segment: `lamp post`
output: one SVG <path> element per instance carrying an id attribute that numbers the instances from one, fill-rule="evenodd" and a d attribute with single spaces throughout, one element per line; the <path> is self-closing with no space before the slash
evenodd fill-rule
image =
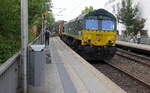
<path id="1" fill-rule="evenodd" d="M 28 38 L 28 0 L 21 0 L 21 57 L 23 64 L 23 93 L 27 93 L 27 52 Z"/>

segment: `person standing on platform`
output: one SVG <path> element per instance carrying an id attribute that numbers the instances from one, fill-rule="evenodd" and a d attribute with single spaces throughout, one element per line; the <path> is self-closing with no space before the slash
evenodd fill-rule
<path id="1" fill-rule="evenodd" d="M 50 33 L 48 29 L 49 28 L 46 28 L 45 35 L 45 45 L 49 45 L 49 41 Z"/>
<path id="2" fill-rule="evenodd" d="M 137 37 L 137 43 L 140 44 L 141 42 L 141 36 L 140 32 L 138 32 Z"/>

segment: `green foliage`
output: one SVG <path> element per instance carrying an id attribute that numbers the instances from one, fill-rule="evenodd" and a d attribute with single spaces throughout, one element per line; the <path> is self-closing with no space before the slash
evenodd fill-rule
<path id="1" fill-rule="evenodd" d="M 81 15 L 82 14 L 88 13 L 94 10 L 92 6 L 88 6 L 90 7 L 85 7 L 85 9 L 81 11 Z"/>
<path id="2" fill-rule="evenodd" d="M 142 19 L 138 19 L 134 20 L 133 29 L 133 34 L 136 35 L 138 34 L 138 31 L 140 31 L 141 35 L 147 36 L 147 35 L 142 29 L 144 28 L 145 24 L 145 19 L 141 18 Z"/>
<path id="3" fill-rule="evenodd" d="M 46 1 L 48 0 L 29 0 L 29 24 L 31 27 L 38 18 L 39 17 L 41 17 L 43 12 L 44 12 L 45 8 L 44 6 Z"/>
<path id="4" fill-rule="evenodd" d="M 20 20 L 20 1 L 22 0 L 0 0 L 0 63 L 2 63 L 4 62 L 16 52 L 20 49 L 21 37 L 20 39 L 21 34 L 21 30 L 20 25 L 21 25 Z M 28 0 L 29 2 L 29 28 L 33 26 L 31 25 L 38 25 L 39 29 L 41 28 L 42 18 L 42 13 L 47 10 L 46 9 L 44 6 L 44 5 L 47 0 Z M 30 32 L 30 37 L 32 38 Z"/>
<path id="5" fill-rule="evenodd" d="M 29 0 L 29 25 L 31 26 L 36 25 L 38 28 L 38 33 L 40 33 L 42 26 L 42 13 L 44 16 L 44 13 L 48 12 L 49 8 L 48 10 L 48 5 L 45 4 L 45 3 L 50 1 L 51 3 L 51 0 Z M 48 25 L 50 25 L 54 22 L 54 18 L 52 13 L 49 13 L 48 16 Z"/>
<path id="6" fill-rule="evenodd" d="M 3 39 L 5 40 L 0 40 L 0 45 L 1 43 L 0 48 L 0 63 L 3 63 L 4 62 L 10 57 L 17 51 L 19 50 L 20 46 L 20 42 L 13 40 L 15 39 L 11 40 L 5 39 L 7 40 Z"/>
<path id="7" fill-rule="evenodd" d="M 48 16 L 48 24 L 50 29 L 52 30 L 53 24 L 55 21 L 55 20 L 52 13 L 51 12 Z"/>
<path id="8" fill-rule="evenodd" d="M 1 0 L 0 3 L 0 63 L 4 62 L 5 61 L 15 53 L 20 47 L 20 0 Z"/>
<path id="9" fill-rule="evenodd" d="M 138 14 L 139 12 L 137 5 L 133 6 L 132 0 L 122 0 L 122 4 L 121 9 L 118 5 L 118 8 L 120 8 L 118 11 L 118 16 L 117 14 L 118 21 L 126 26 L 126 30 L 125 34 L 128 35 L 132 34 L 135 35 L 140 31 L 142 34 L 142 29 L 144 28 L 145 20 L 144 18 L 139 18 Z"/>

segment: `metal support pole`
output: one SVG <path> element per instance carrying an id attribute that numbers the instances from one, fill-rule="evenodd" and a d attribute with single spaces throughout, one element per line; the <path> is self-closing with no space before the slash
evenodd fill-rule
<path id="1" fill-rule="evenodd" d="M 42 37 L 41 35 L 42 39 L 41 45 L 42 44 L 44 44 L 44 35 L 43 37 L 44 33 L 44 26 L 43 21 L 44 17 L 43 19 L 43 13 L 42 16 Z"/>
<path id="2" fill-rule="evenodd" d="M 23 65 L 23 93 L 27 93 L 27 52 L 28 38 L 28 0 L 21 0 L 21 53 Z"/>

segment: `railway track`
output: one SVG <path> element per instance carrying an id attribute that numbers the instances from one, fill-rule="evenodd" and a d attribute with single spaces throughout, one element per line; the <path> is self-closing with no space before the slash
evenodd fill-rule
<path id="1" fill-rule="evenodd" d="M 122 50 L 118 49 L 120 50 L 116 53 L 116 57 L 115 58 L 110 61 L 112 62 L 108 62 L 106 63 L 121 71 L 132 77 L 132 78 L 137 80 L 144 84 L 145 85 L 150 88 L 150 77 L 149 79 L 150 75 L 150 59 L 144 56 L 139 55 L 126 51 Z"/>
<path id="2" fill-rule="evenodd" d="M 138 77 L 140 76 L 136 75 L 131 75 L 133 74 L 129 72 L 122 69 L 121 68 L 114 65 L 110 63 L 106 63 L 113 67 L 122 72 L 134 79 L 140 82 L 145 86 L 149 88 L 150 88 L 150 83 L 145 80 L 142 80 L 145 78 L 142 79 Z M 140 79 L 141 79 L 141 80 L 140 81 Z"/>
<path id="3" fill-rule="evenodd" d="M 102 69 L 101 68 L 102 65 L 100 64 L 93 65 L 98 69 L 100 68 L 100 72 L 102 70 L 106 70 L 107 72 L 107 67 L 111 68 L 112 66 L 112 69 L 117 70 L 118 70 L 118 74 L 121 73 L 125 74 L 127 76 L 133 80 L 134 81 L 126 80 L 128 82 L 140 82 L 137 84 L 133 84 L 133 86 L 141 85 L 142 86 L 146 88 L 144 89 L 150 89 L 150 59 L 147 57 L 126 51 L 119 49 L 118 50 L 118 51 L 114 57 L 111 61 L 112 62 L 107 62 L 105 63 L 106 67 Z M 139 87 L 135 88 L 137 89 L 130 88 L 124 89 L 129 93 L 149 93 L 150 90 L 146 90 L 147 91 L 143 90 L 139 90 Z M 125 85 L 123 85 L 123 87 L 125 87 L 127 86 Z M 119 77 L 118 76 L 114 78 L 114 79 Z M 110 80 L 111 78 L 113 76 L 110 76 Z M 115 83 L 118 83 L 118 81 L 116 80 L 117 82 Z M 126 78 L 121 78 L 124 79 Z M 124 83 L 126 83 L 125 81 Z M 131 89 L 131 91 L 129 90 Z M 141 91 L 145 91 L 143 92 Z M 113 70 L 112 71 L 113 73 Z M 105 74 L 105 71 L 104 72 Z M 122 86 L 121 84 L 120 85 Z"/>
<path id="4" fill-rule="evenodd" d="M 146 56 L 133 53 L 132 52 L 123 50 L 118 48 L 117 50 L 118 50 L 116 54 L 118 55 L 126 58 L 134 61 L 140 63 L 144 65 L 146 65 L 150 67 L 150 58 Z"/>
<path id="5" fill-rule="evenodd" d="M 150 77 L 149 79 L 150 75 L 150 59 L 147 57 L 133 53 L 119 49 L 118 48 L 118 52 L 117 52 L 115 57 L 113 57 L 115 58 L 110 61 L 112 62 L 105 62 L 109 65 L 117 69 L 131 77 L 136 80 L 140 81 L 143 85 L 148 87 L 149 89 L 150 87 Z"/>
<path id="6" fill-rule="evenodd" d="M 149 93 L 150 89 L 150 88 L 149 88 L 146 86 L 142 84 L 137 80 L 133 79 L 132 77 L 121 71 L 116 68 L 115 68 L 112 66 L 105 63 L 95 63 L 93 64 L 92 62 L 92 65 L 105 75 L 118 85 L 128 93 Z"/>

